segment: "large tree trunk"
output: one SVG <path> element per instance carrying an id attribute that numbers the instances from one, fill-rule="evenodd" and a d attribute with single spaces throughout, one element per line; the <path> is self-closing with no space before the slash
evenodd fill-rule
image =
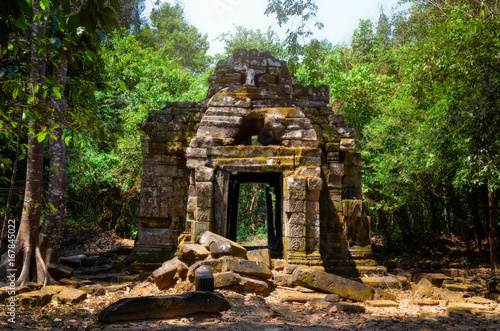
<path id="1" fill-rule="evenodd" d="M 66 108 L 64 92 L 64 87 L 66 83 L 67 71 L 67 62 L 58 58 L 56 61 L 57 69 L 55 69 L 54 76 L 61 85 L 61 98 L 57 98 L 54 94 L 51 98 L 51 105 L 54 111 L 54 115 L 59 126 L 54 132 L 55 138 L 50 139 L 50 174 L 48 203 L 49 203 L 41 233 L 40 248 L 43 258 L 46 264 L 59 259 L 64 238 L 65 225 L 66 203 L 67 177 L 66 179 L 66 157 L 65 142 L 63 138 L 64 128 L 64 112 Z"/>
<path id="2" fill-rule="evenodd" d="M 45 285 L 53 282 L 48 273 L 47 268 L 42 258 L 38 247 L 39 239 L 39 229 L 42 206 L 43 178 L 43 141 L 39 142 L 36 135 L 40 132 L 42 124 L 41 115 L 45 102 L 43 95 L 43 78 L 46 72 L 46 59 L 40 56 L 39 49 L 35 40 L 45 35 L 46 26 L 41 24 L 35 19 L 33 23 L 33 31 L 31 43 L 31 62 L 33 69 L 30 78 L 30 82 L 31 94 L 34 98 L 34 102 L 39 108 L 32 119 L 30 125 L 33 132 L 28 138 L 28 145 L 29 145 L 27 162 L 26 181 L 24 204 L 18 234 L 16 240 L 16 265 L 21 267 L 21 271 L 17 281 L 17 286 L 22 286 L 26 281 L 30 280 L 43 283 Z M 34 0 L 33 9 L 35 16 L 42 12 L 38 0 Z"/>
<path id="3" fill-rule="evenodd" d="M 496 223 L 497 225 L 496 216 L 496 204 L 494 198 L 494 193 L 491 188 L 490 178 L 488 178 L 488 183 L 487 187 L 488 191 L 488 196 L 489 218 L 489 227 L 488 240 L 490 251 L 490 257 L 491 267 L 492 271 L 498 271 L 500 266 L 498 260 L 497 256 L 496 243 Z"/>

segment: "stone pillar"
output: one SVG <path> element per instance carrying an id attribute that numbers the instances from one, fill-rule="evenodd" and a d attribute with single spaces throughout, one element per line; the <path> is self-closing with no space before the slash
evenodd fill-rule
<path id="1" fill-rule="evenodd" d="M 198 167 L 195 169 L 196 195 L 196 210 L 195 221 L 192 228 L 192 233 L 195 238 L 195 242 L 197 237 L 202 235 L 204 231 L 209 231 L 213 220 L 213 202 L 214 182 L 213 184 L 214 176 L 214 170 L 207 167 Z"/>
<path id="2" fill-rule="evenodd" d="M 177 238 L 184 229 L 188 184 L 187 171 L 185 167 L 185 161 L 174 155 L 155 155 L 149 157 L 145 156 L 143 160 L 144 173 L 141 188 L 141 193 L 139 215 L 138 235 L 136 240 L 134 252 L 129 257 L 129 261 L 150 262 L 163 262 L 173 257 L 176 250 Z"/>

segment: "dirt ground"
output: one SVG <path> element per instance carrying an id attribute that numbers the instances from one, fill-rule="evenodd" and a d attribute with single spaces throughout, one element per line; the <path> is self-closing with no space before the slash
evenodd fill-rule
<path id="1" fill-rule="evenodd" d="M 0 329 L 39 330 L 224 330 L 276 331 L 281 330 L 461 330 L 500 330 L 500 307 L 495 303 L 490 303 L 491 308 L 487 311 L 473 311 L 465 316 L 448 314 L 446 304 L 442 305 L 420 307 L 414 304 L 415 299 L 421 299 L 410 290 L 386 290 L 396 296 L 398 307 L 388 308 L 373 307 L 363 303 L 356 303 L 366 308 L 364 313 L 329 312 L 328 308 L 314 307 L 309 303 L 294 303 L 282 302 L 278 294 L 286 288 L 277 288 L 266 296 L 236 293 L 231 291 L 220 291 L 231 304 L 232 308 L 220 314 L 199 314 L 183 317 L 158 320 L 151 320 L 104 324 L 98 322 L 97 317 L 100 311 L 115 301 L 124 298 L 153 295 L 155 296 L 177 294 L 174 289 L 161 291 L 152 283 L 146 281 L 126 284 L 101 284 L 105 286 L 113 285 L 101 296 L 89 295 L 83 302 L 76 304 L 63 304 L 53 301 L 43 307 L 29 308 L 17 308 L 15 325 L 8 322 L 5 309 L 0 310 Z M 107 250 L 120 245 L 132 245 L 133 241 L 122 239 L 114 235 L 107 233 L 84 238 L 77 235 L 71 240 L 66 253 L 71 254 L 77 253 Z M 417 259 L 431 261 L 432 254 L 423 256 L 400 255 L 407 259 Z M 458 256 L 449 262 L 460 266 L 461 256 L 459 252 L 450 252 L 450 256 Z M 446 248 L 448 244 L 454 249 L 454 242 L 444 241 L 439 244 Z M 436 257 L 442 260 L 441 253 L 436 253 Z M 415 252 L 425 248 L 413 247 Z"/>

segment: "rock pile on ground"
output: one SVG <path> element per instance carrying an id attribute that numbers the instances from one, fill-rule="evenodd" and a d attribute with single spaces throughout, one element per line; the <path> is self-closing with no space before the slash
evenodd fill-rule
<path id="1" fill-rule="evenodd" d="M 373 299 L 374 289 L 368 285 L 321 271 L 299 267 L 287 267 L 288 273 L 276 272 L 284 269 L 285 263 L 281 260 L 272 260 L 268 249 L 264 249 L 248 251 L 239 244 L 219 235 L 206 231 L 200 238 L 197 244 L 189 243 L 185 244 L 181 242 L 175 258 L 165 262 L 162 266 L 153 272 L 153 281 L 160 290 L 167 289 L 171 287 L 178 289 L 193 290 L 196 272 L 201 266 L 208 266 L 214 275 L 214 289 L 224 289 L 257 294 L 266 294 L 275 287 L 280 285 L 289 286 L 296 285 L 336 294 L 343 298 L 355 301 L 363 301 Z"/>
<path id="2" fill-rule="evenodd" d="M 272 264 L 270 253 L 268 249 L 249 251 L 237 243 L 216 234 L 207 231 L 201 237 L 198 244 L 180 244 L 175 258 L 165 262 L 162 266 L 153 272 L 153 279 L 158 288 L 162 290 L 173 286 L 187 290 L 193 290 L 196 271 L 202 266 L 208 266 L 214 275 L 214 289 L 231 289 L 239 292 L 243 291 L 261 294 L 267 293 L 274 287 L 271 279 L 273 275 L 271 268 Z"/>

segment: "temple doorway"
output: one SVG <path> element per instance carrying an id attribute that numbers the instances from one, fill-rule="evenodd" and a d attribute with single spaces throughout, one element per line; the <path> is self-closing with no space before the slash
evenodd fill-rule
<path id="1" fill-rule="evenodd" d="M 230 175 L 229 181 L 226 237 L 242 244 L 249 250 L 263 248 L 269 248 L 272 258 L 282 258 L 283 253 L 282 232 L 282 173 L 244 173 L 234 173 Z"/>

